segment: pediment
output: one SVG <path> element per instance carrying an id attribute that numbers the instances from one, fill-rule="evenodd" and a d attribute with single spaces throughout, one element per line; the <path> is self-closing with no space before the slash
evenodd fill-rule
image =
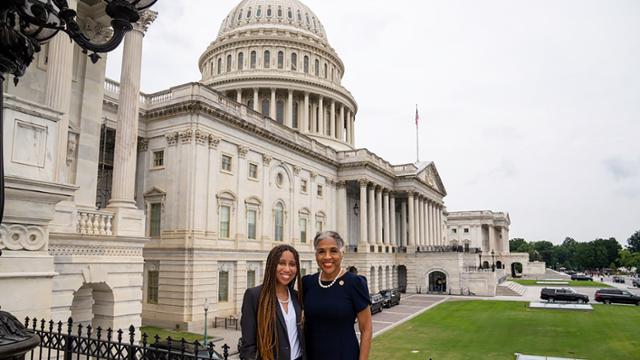
<path id="1" fill-rule="evenodd" d="M 430 162 L 425 166 L 417 172 L 416 176 L 430 187 L 444 195 L 447 195 L 446 190 L 438 172 L 434 163 L 435 162 Z"/>
<path id="2" fill-rule="evenodd" d="M 164 196 L 166 195 L 166 191 L 163 190 L 163 189 L 153 186 L 149 191 L 145 192 L 143 196 L 145 197 Z"/>

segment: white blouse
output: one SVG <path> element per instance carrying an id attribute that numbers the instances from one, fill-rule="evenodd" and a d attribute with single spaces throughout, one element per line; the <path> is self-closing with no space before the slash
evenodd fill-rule
<path id="1" fill-rule="evenodd" d="M 296 312 L 293 303 L 291 292 L 289 290 L 289 294 L 288 313 L 284 308 L 283 304 L 279 302 L 282 314 L 285 321 L 286 328 L 290 346 L 290 359 L 294 360 L 302 356 L 298 335 L 297 327 L 297 323 Z"/>

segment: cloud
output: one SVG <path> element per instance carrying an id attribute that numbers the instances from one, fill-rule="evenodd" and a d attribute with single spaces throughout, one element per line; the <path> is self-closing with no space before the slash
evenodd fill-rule
<path id="1" fill-rule="evenodd" d="M 603 161 L 605 169 L 614 179 L 619 181 L 634 177 L 639 173 L 640 164 L 640 160 L 634 161 L 616 157 L 608 158 Z"/>

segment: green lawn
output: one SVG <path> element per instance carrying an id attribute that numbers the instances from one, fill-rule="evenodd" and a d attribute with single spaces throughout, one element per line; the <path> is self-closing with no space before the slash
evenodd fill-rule
<path id="1" fill-rule="evenodd" d="M 170 336 L 174 340 L 180 340 L 183 338 L 189 342 L 193 342 L 196 340 L 203 344 L 204 338 L 202 334 L 198 334 L 194 333 L 186 332 L 173 331 L 150 326 L 145 326 L 141 327 L 141 333 L 145 333 L 149 336 L 147 342 L 151 343 L 155 342 L 155 336 L 158 335 L 161 341 L 166 339 Z M 211 337 L 208 338 L 211 340 Z"/>
<path id="2" fill-rule="evenodd" d="M 512 281 L 525 286 L 560 286 L 583 287 L 589 287 L 608 288 L 612 286 L 600 282 L 592 281 L 572 281 L 568 280 L 568 285 L 561 284 L 563 285 L 545 284 L 538 284 L 537 281 L 545 281 L 543 280 L 516 279 L 511 280 Z M 558 281 L 564 281 L 563 279 Z"/>
<path id="3" fill-rule="evenodd" d="M 528 302 L 479 301 L 448 301 L 397 327 L 375 338 L 372 349 L 371 360 L 406 359 L 435 360 L 480 359 L 514 359 L 514 353 L 554 356 L 595 360 L 616 359 L 640 359 L 640 338 L 637 333 L 640 322 L 640 307 L 621 305 L 594 305 L 594 311 L 583 311 L 528 309 Z"/>

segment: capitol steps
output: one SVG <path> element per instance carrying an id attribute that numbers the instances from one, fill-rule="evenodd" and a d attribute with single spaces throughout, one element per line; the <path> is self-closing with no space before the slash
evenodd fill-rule
<path id="1" fill-rule="evenodd" d="M 496 296 L 522 296 L 526 291 L 526 287 L 515 282 L 511 281 L 506 281 L 496 286 Z"/>

